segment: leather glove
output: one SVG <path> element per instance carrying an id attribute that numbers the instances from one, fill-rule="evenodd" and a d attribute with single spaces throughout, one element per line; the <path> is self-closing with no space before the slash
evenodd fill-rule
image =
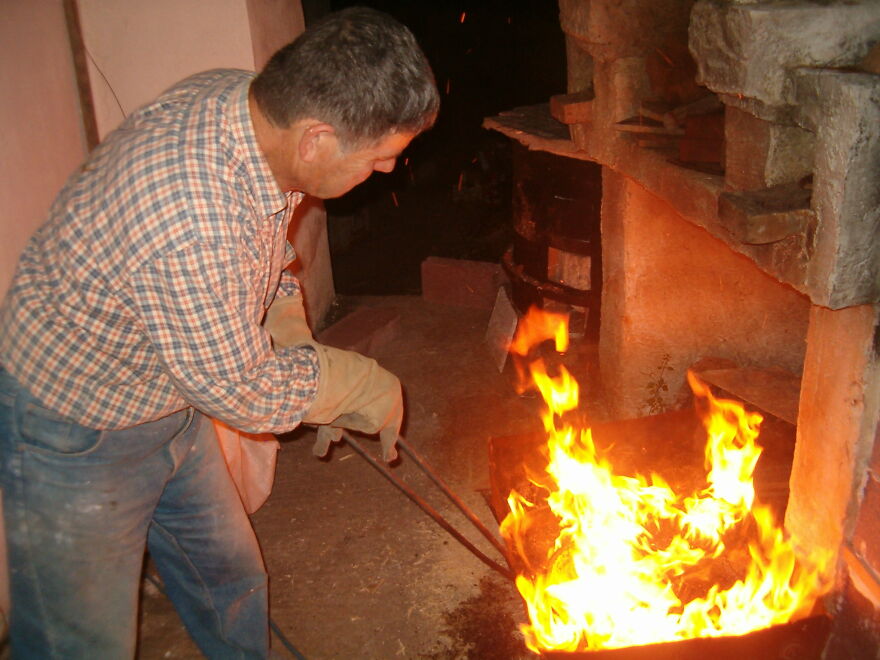
<path id="1" fill-rule="evenodd" d="M 322 345 L 315 342 L 304 342 L 316 350 L 320 366 L 320 376 L 316 398 L 303 420 L 306 423 L 323 425 L 318 428 L 318 439 L 312 451 L 319 456 L 325 456 L 330 444 L 340 439 L 343 428 L 370 434 L 379 433 L 383 459 L 389 463 L 397 458 L 396 444 L 403 418 L 403 405 L 401 385 L 397 377 L 378 365 L 376 361 L 354 352 Z"/>
<path id="2" fill-rule="evenodd" d="M 276 347 L 309 346 L 315 350 L 319 363 L 319 380 L 316 397 L 303 420 L 304 423 L 318 425 L 318 438 L 312 452 L 318 456 L 325 456 L 331 443 L 340 440 L 343 428 L 370 434 L 379 433 L 383 459 L 388 463 L 397 457 L 396 444 L 403 418 L 403 405 L 400 381 L 374 360 L 354 352 L 326 346 L 315 342 L 307 325 L 301 297 L 294 295 L 276 299 L 268 310 L 265 325 L 272 336 Z"/>
<path id="3" fill-rule="evenodd" d="M 293 346 L 304 341 L 312 341 L 313 337 L 307 322 L 302 298 L 300 294 L 276 298 L 271 305 L 266 315 L 265 326 L 271 335 L 275 346 L 281 348 Z"/>

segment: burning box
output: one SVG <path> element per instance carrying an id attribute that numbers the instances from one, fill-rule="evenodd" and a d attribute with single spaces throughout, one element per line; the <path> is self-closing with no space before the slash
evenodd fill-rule
<path id="1" fill-rule="evenodd" d="M 529 648 L 551 657 L 562 652 L 612 657 L 757 657 L 750 650 L 754 644 L 765 647 L 760 657 L 819 657 L 829 625 L 825 616 L 807 618 L 830 585 L 827 556 L 800 557 L 778 522 L 782 512 L 757 500 L 753 477 L 763 449 L 757 442 L 762 416 L 733 401 L 716 398 L 695 376 L 690 378 L 698 413 L 685 411 L 588 428 L 578 412 L 578 385 L 564 368 L 549 369 L 542 360 L 530 360 L 530 347 L 555 338 L 558 351 L 565 350 L 564 321 L 551 315 L 530 312 L 511 346 L 545 400 L 544 437 L 524 436 L 491 442 L 492 503 L 508 546 L 511 566 L 531 621 L 522 628 Z M 643 655 L 621 655 L 623 648 Z"/>

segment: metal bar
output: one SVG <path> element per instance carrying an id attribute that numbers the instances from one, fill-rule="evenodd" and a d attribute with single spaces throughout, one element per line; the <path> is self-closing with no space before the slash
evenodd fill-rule
<path id="1" fill-rule="evenodd" d="M 471 510 L 447 485 L 442 479 L 427 463 L 422 456 L 403 439 L 399 437 L 396 445 L 414 460 L 414 461 L 441 490 L 499 552 L 508 561 L 507 549 L 503 544 L 482 522 Z"/>
<path id="2" fill-rule="evenodd" d="M 292 644 L 272 618 L 270 616 L 269 623 L 271 631 L 275 633 L 282 643 L 297 660 L 307 660 L 305 656 Z M 144 572 L 144 578 L 150 582 L 164 597 L 169 598 L 162 582 L 154 576 L 148 572 Z"/>
<path id="3" fill-rule="evenodd" d="M 284 634 L 271 617 L 269 620 L 270 628 L 280 640 L 290 653 L 298 660 L 307 660 L 305 656 L 294 646 Z"/>
<path id="4" fill-rule="evenodd" d="M 489 567 L 509 579 L 515 579 L 510 571 L 487 556 L 476 547 L 457 530 L 440 514 L 406 484 L 395 476 L 388 468 L 373 457 L 347 432 L 343 432 L 343 437 L 350 446 L 418 506 L 481 561 Z"/>

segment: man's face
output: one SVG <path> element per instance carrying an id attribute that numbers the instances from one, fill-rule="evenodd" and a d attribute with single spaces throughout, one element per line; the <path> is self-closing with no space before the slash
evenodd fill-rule
<path id="1" fill-rule="evenodd" d="M 321 153 L 315 161 L 313 170 L 310 177 L 308 193 L 323 199 L 339 197 L 367 179 L 374 171 L 388 173 L 394 169 L 397 158 L 415 136 L 415 133 L 391 133 L 375 143 L 359 147 L 351 147 L 347 150 L 343 149 L 336 137 L 332 137 L 332 145 Z"/>

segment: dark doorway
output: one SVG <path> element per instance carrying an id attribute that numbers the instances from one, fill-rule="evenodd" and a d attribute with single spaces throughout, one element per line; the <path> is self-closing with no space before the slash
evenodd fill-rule
<path id="1" fill-rule="evenodd" d="M 517 106 L 547 102 L 551 95 L 565 92 L 565 40 L 558 21 L 558 3 L 546 0 L 504 0 L 421 3 L 401 0 L 339 1 L 304 3 L 307 23 L 326 12 L 357 4 L 375 7 L 396 17 L 413 31 L 432 65 L 441 95 L 441 110 L 435 127 L 412 142 L 392 174 L 377 174 L 343 198 L 327 201 L 329 237 L 335 285 L 338 294 L 359 295 L 420 294 L 420 265 L 427 255 L 498 262 L 512 240 L 510 139 L 481 127 L 483 118 Z"/>

